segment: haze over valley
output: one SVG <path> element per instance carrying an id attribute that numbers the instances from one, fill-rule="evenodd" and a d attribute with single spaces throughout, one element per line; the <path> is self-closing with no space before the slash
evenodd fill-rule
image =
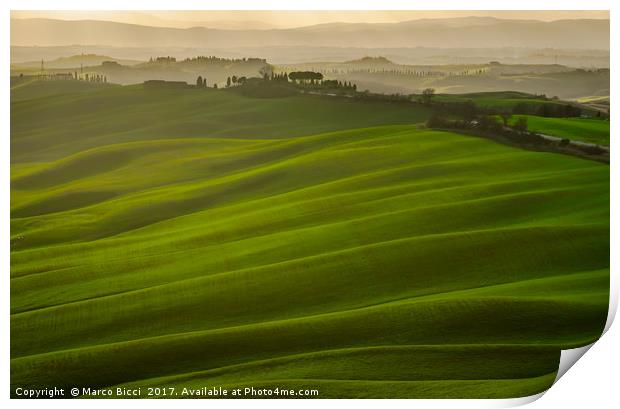
<path id="1" fill-rule="evenodd" d="M 46 18 L 13 18 L 11 25 L 11 58 L 13 75 L 37 73 L 42 67 L 53 72 L 66 70 L 105 76 L 111 82 L 122 84 L 140 83 L 150 79 L 175 80 L 191 82 L 199 75 L 206 77 L 211 84 L 222 85 L 228 77 L 259 75 L 262 63 L 238 63 L 245 59 L 262 60 L 274 71 L 313 69 L 335 80 L 355 80 L 363 91 L 388 93 L 415 93 L 432 86 L 439 92 L 464 93 L 468 92 L 514 90 L 570 98 L 608 95 L 609 67 L 609 21 L 605 19 L 537 20 L 509 19 L 485 16 L 465 16 L 450 18 L 431 18 L 385 23 L 350 23 L 336 22 L 289 28 L 226 29 L 207 27 L 183 28 L 139 25 L 110 21 L 80 20 L 57 20 Z M 350 62 L 370 57 L 377 61 L 388 60 L 389 64 L 375 63 L 355 68 Z M 175 58 L 167 64 L 152 64 L 153 59 L 166 56 Z"/>

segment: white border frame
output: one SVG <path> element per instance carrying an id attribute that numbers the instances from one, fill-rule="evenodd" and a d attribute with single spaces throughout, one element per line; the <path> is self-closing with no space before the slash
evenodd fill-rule
<path id="1" fill-rule="evenodd" d="M 237 10 L 495 10 L 611 10 L 611 38 L 620 38 L 619 30 L 614 18 L 613 2 L 601 0 L 578 1 L 572 0 L 523 0 L 500 3 L 496 0 L 471 0 L 466 3 L 455 0 L 435 0 L 431 2 L 396 0 L 373 1 L 369 0 L 299 0 L 295 2 L 283 0 L 272 0 L 254 1 L 248 0 L 206 1 L 176 0 L 172 2 L 164 0 L 117 0 L 99 1 L 56 0 L 52 2 L 40 0 L 8 0 L 2 14 L 2 63 L 0 68 L 3 93 L 1 112 L 5 119 L 2 123 L 2 185 L 1 252 L 4 280 L 0 287 L 2 296 L 0 348 L 3 354 L 0 382 L 0 399 L 7 400 L 10 395 L 10 319 L 10 292 L 9 287 L 10 253 L 9 235 L 10 227 L 10 57 L 10 10 Z M 602 339 L 593 345 L 586 359 L 581 359 L 570 372 L 545 393 L 526 398 L 498 400 L 359 400 L 352 404 L 363 408 L 386 404 L 395 407 L 449 408 L 453 407 L 476 408 L 519 406 L 534 401 L 533 407 L 582 407 L 586 405 L 598 405 L 609 408 L 611 402 L 618 402 L 617 386 L 614 379 L 619 355 L 617 346 L 620 336 L 616 327 L 610 328 L 616 313 L 618 302 L 618 252 L 611 252 L 611 279 L 610 312 L 605 333 Z M 618 218 L 615 210 L 618 206 L 618 156 L 615 147 L 611 151 L 610 177 L 611 199 L 611 248 L 618 248 Z M 289 407 L 292 403 L 287 400 L 254 400 L 249 403 L 243 400 L 189 400 L 182 403 L 187 406 L 204 408 L 205 406 L 234 407 L 247 403 L 259 407 Z M 56 408 L 76 407 L 84 402 L 61 400 L 47 400 L 43 402 L 32 400 L 10 400 L 7 404 L 17 407 L 25 407 L 38 404 Z M 294 402 L 295 407 L 313 407 L 318 404 L 333 407 L 343 405 L 343 401 L 307 399 Z M 615 132 L 618 117 L 616 109 L 611 109 L 611 145 L 615 145 Z M 123 407 L 143 405 L 145 401 L 115 400 L 113 405 Z M 618 54 L 616 43 L 611 41 L 611 69 L 617 68 Z M 613 74 L 610 78 L 612 103 L 618 96 L 618 85 Z M 87 404 L 96 408 L 107 406 L 111 403 L 104 400 L 93 400 Z M 170 400 L 148 401 L 148 406 L 159 407 L 171 404 Z M 582 353 L 591 348 L 581 348 Z M 546 394 L 544 399 L 536 400 Z"/>

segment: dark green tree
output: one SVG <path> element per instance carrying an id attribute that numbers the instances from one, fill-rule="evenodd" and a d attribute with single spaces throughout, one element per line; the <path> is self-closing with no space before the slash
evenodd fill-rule
<path id="1" fill-rule="evenodd" d="M 434 97 L 435 91 L 433 88 L 427 88 L 423 90 L 422 94 L 422 98 L 423 102 L 427 105 L 430 105 L 433 95 Z"/>
<path id="2" fill-rule="evenodd" d="M 521 116 L 514 125 L 513 128 L 517 131 L 521 133 L 525 133 L 528 129 L 528 125 L 527 118 L 523 116 Z"/>
<path id="3" fill-rule="evenodd" d="M 499 115 L 504 125 L 505 128 L 506 126 L 507 128 L 509 119 L 513 116 L 512 115 L 510 112 L 503 111 L 505 112 L 500 112 L 500 114 Z"/>

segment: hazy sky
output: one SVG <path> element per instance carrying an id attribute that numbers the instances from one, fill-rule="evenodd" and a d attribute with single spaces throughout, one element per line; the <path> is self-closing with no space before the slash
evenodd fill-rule
<path id="1" fill-rule="evenodd" d="M 534 11 L 11 11 L 11 18 L 51 18 L 69 20 L 80 20 L 84 19 L 113 21 L 154 26 L 186 28 L 193 26 L 210 26 L 222 28 L 279 28 L 294 27 L 333 22 L 353 22 L 386 23 L 404 21 L 422 18 L 443 18 L 473 16 L 488 16 L 507 19 L 533 19 L 546 21 L 582 18 L 609 19 L 609 11 Z"/>

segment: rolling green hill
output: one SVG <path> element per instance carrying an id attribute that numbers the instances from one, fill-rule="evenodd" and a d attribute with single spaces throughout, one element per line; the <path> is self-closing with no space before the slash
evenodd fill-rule
<path id="1" fill-rule="evenodd" d="M 568 105 L 575 105 L 572 102 L 555 99 L 550 99 L 543 96 L 541 97 L 531 94 L 512 91 L 503 91 L 499 92 L 485 92 L 461 94 L 438 94 L 433 97 L 433 101 L 440 103 L 462 103 L 471 102 L 479 107 L 494 109 L 500 111 L 506 111 L 511 112 L 514 108 L 518 107 L 529 110 L 536 111 L 544 105 L 556 108 L 566 107 Z M 591 117 L 595 117 L 598 111 L 582 104 L 580 107 L 582 114 Z M 413 98 L 419 98 L 419 95 Z"/>
<path id="2" fill-rule="evenodd" d="M 510 91 L 503 91 L 499 92 L 488 92 L 457 94 L 437 94 L 432 99 L 438 102 L 466 102 L 471 101 L 478 106 L 482 107 L 502 109 L 503 108 L 514 108 L 516 105 L 524 103 L 536 106 L 543 104 L 555 104 L 559 102 L 547 100 L 543 98 L 538 98 L 534 95 L 526 93 Z"/>
<path id="3" fill-rule="evenodd" d="M 59 95 L 53 99 L 36 98 L 26 101 L 12 99 L 11 124 L 12 162 L 35 162 L 53 160 L 88 149 L 115 143 L 160 139 L 201 137 L 206 136 L 260 139 L 271 138 L 287 138 L 345 129 L 390 124 L 403 124 L 424 122 L 430 114 L 428 110 L 369 101 L 365 102 L 317 96 L 294 96 L 286 98 L 248 98 L 229 90 L 197 89 L 146 89 L 141 85 L 110 88 L 95 92 Z M 35 114 L 37 121 L 30 120 Z"/>
<path id="4" fill-rule="evenodd" d="M 609 276 L 609 166 L 558 154 L 523 151 L 484 139 L 418 128 L 429 112 L 406 105 L 306 96 L 266 99 L 248 98 L 222 90 L 146 90 L 139 87 L 122 87 L 11 102 L 11 386 L 110 387 L 117 385 L 138 386 L 215 387 L 319 389 L 319 397 L 514 397 L 535 394 L 548 388 L 555 378 L 561 349 L 587 344 L 600 335 L 607 316 Z"/>
<path id="5" fill-rule="evenodd" d="M 517 115 L 511 118 L 512 123 L 522 116 L 527 117 L 528 129 L 535 132 L 585 142 L 593 143 L 606 146 L 610 145 L 610 124 L 609 120 L 582 118 L 550 118 L 528 115 Z"/>

